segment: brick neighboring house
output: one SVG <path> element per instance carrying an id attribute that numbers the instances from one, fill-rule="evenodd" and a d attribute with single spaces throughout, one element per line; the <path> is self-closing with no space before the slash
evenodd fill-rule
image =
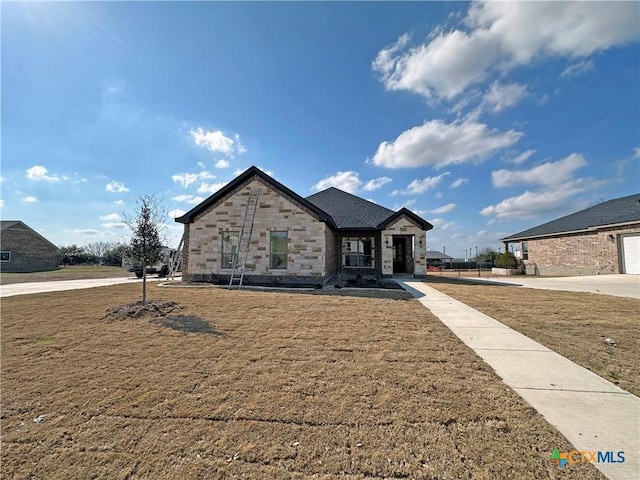
<path id="1" fill-rule="evenodd" d="M 640 274 L 640 193 L 611 200 L 501 239 L 507 250 L 509 243 L 518 243 L 527 274 L 562 275 L 618 274 L 616 273 Z"/>
<path id="2" fill-rule="evenodd" d="M 0 224 L 0 270 L 4 272 L 30 272 L 52 270 L 58 268 L 58 247 L 21 221 L 3 221 Z"/>
<path id="3" fill-rule="evenodd" d="M 237 254 L 239 238 L 245 210 L 251 191 L 260 190 L 244 278 L 244 283 L 273 285 L 300 284 L 314 285 L 326 283 L 335 275 L 389 277 L 397 273 L 407 273 L 418 277 L 426 275 L 426 232 L 434 226 L 404 207 L 396 212 L 333 187 L 304 198 L 300 196 L 257 168 L 252 167 L 175 221 L 184 224 L 185 231 L 182 264 L 182 277 L 184 281 L 227 283 L 232 272 L 233 258 Z"/>

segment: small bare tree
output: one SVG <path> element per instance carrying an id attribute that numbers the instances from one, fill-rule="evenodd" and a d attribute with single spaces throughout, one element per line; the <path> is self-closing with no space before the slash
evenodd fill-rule
<path id="1" fill-rule="evenodd" d="M 146 305 L 146 278 L 147 266 L 158 261 L 161 255 L 162 243 L 160 235 L 161 231 L 164 227 L 164 220 L 167 216 L 166 212 L 161 203 L 161 201 L 155 194 L 141 195 L 137 200 L 136 204 L 137 206 L 133 216 L 129 216 L 125 214 L 125 222 L 132 231 L 130 246 L 130 252 L 134 261 L 142 265 L 142 305 Z"/>

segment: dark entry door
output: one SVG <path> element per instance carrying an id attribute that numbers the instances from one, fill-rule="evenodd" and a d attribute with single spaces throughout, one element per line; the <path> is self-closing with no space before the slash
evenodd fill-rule
<path id="1" fill-rule="evenodd" d="M 393 237 L 393 249 L 394 253 L 393 258 L 393 273 L 406 273 L 406 238 Z"/>

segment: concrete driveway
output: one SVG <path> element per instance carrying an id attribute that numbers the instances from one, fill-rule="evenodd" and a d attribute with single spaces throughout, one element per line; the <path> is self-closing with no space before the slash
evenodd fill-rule
<path id="1" fill-rule="evenodd" d="M 4 285 L 0 285 L 0 298 L 5 297 L 38 293 L 91 288 L 136 282 L 141 282 L 141 279 L 130 277 L 115 278 L 91 279 L 42 282 L 21 283 Z M 149 277 L 146 281 L 166 281 L 166 278 Z"/>
<path id="2" fill-rule="evenodd" d="M 517 285 L 529 288 L 596 293 L 631 298 L 640 299 L 640 275 L 620 275 L 598 275 L 592 276 L 558 277 L 514 276 L 509 277 L 485 279 L 483 278 L 469 278 L 469 280 L 484 282 Z"/>

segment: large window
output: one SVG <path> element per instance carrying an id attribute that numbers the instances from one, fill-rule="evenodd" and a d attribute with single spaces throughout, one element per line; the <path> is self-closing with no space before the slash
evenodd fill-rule
<path id="1" fill-rule="evenodd" d="M 343 239 L 342 247 L 343 257 L 343 264 L 345 267 L 366 268 L 373 268 L 375 260 L 374 253 L 374 238 L 347 238 L 349 237 Z"/>
<path id="2" fill-rule="evenodd" d="M 239 232 L 235 231 L 230 231 L 228 232 L 223 232 L 222 255 L 222 268 L 233 268 L 234 257 L 238 254 Z"/>
<path id="3" fill-rule="evenodd" d="M 522 259 L 524 260 L 528 260 L 529 252 L 528 242 L 523 242 L 522 245 Z"/>
<path id="4" fill-rule="evenodd" d="M 272 231 L 270 234 L 270 269 L 287 269 L 288 236 L 287 231 Z"/>

